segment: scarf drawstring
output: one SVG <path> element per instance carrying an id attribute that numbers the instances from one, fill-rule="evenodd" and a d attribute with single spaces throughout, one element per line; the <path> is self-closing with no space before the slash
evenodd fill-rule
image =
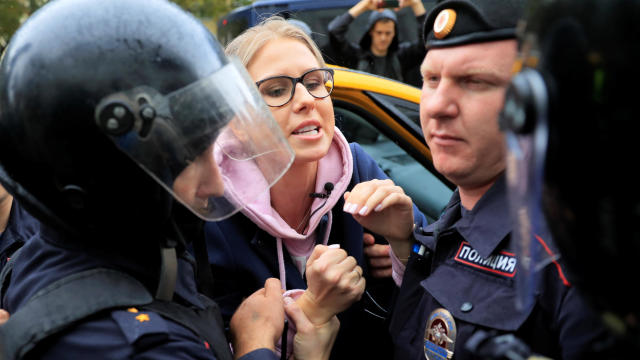
<path id="1" fill-rule="evenodd" d="M 286 274 L 284 257 L 283 244 L 282 238 L 276 237 L 276 242 L 278 262 L 279 272 L 279 276 L 281 283 L 282 289 L 286 291 Z M 327 214 L 327 225 L 326 225 L 322 242 L 323 245 L 327 245 L 329 239 L 332 223 L 332 213 L 330 210 Z"/>
<path id="2" fill-rule="evenodd" d="M 277 239 L 277 252 L 279 268 L 279 275 L 281 283 L 282 289 L 286 291 L 286 275 L 284 262 L 284 258 L 282 246 L 282 240 L 279 236 Z"/>
<path id="3" fill-rule="evenodd" d="M 327 245 L 328 243 L 330 233 L 332 224 L 332 212 L 330 211 L 326 214 L 328 215 L 327 224 L 325 230 L 324 237 L 322 243 L 323 245 Z"/>

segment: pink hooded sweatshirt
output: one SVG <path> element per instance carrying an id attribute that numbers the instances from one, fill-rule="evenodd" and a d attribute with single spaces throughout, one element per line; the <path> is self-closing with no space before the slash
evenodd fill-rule
<path id="1" fill-rule="evenodd" d="M 327 245 L 331 229 L 332 219 L 331 210 L 340 199 L 350 183 L 353 170 L 353 158 L 347 141 L 338 129 L 334 128 L 334 136 L 328 152 L 323 158 L 319 160 L 315 188 L 315 193 L 326 193 L 324 187 L 327 182 L 333 183 L 333 189 L 328 198 L 314 198 L 311 206 L 309 222 L 305 234 L 300 234 L 286 223 L 271 205 L 270 191 L 266 191 L 252 201 L 245 203 L 242 212 L 260 228 L 276 238 L 278 255 L 279 275 L 286 297 L 292 297 L 294 300 L 303 293 L 305 289 L 286 289 L 286 278 L 283 243 L 301 274 L 304 274 L 307 260 L 311 254 L 316 244 L 316 229 L 324 215 L 328 215 L 328 221 L 323 239 L 320 243 Z M 233 182 L 237 180 L 244 183 L 259 180 L 255 177 L 261 177 L 254 166 L 248 163 L 246 168 L 235 174 L 243 179 L 228 179 Z M 295 333 L 295 328 L 292 321 L 289 321 L 290 327 L 288 334 L 287 349 L 287 358 L 291 355 L 293 348 L 293 337 Z M 281 348 L 277 347 L 278 353 Z"/>

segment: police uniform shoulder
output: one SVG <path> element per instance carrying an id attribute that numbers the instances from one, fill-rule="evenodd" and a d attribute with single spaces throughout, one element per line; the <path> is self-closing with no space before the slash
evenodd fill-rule
<path id="1" fill-rule="evenodd" d="M 147 311 L 140 310 L 132 307 L 127 309 L 111 311 L 111 316 L 117 324 L 127 340 L 129 344 L 135 344 L 140 338 L 151 335 L 164 337 L 167 336 L 169 331 L 167 321 L 156 313 Z"/>

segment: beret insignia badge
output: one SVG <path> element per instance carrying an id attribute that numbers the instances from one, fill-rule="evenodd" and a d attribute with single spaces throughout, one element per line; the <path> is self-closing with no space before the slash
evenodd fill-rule
<path id="1" fill-rule="evenodd" d="M 452 9 L 444 9 L 439 13 L 434 22 L 433 29 L 434 34 L 437 39 L 442 39 L 450 34 L 455 24 L 456 18 L 456 12 Z"/>

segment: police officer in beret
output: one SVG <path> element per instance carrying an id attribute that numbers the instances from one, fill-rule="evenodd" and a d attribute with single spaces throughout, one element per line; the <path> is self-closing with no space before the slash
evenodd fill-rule
<path id="1" fill-rule="evenodd" d="M 535 233 L 529 239 L 537 252 L 547 254 L 548 261 L 542 265 L 541 280 L 532 301 L 520 301 L 521 259 L 515 244 L 506 184 L 506 143 L 497 123 L 517 55 L 516 26 L 523 13 L 524 1 L 484 0 L 445 0 L 437 4 L 426 20 L 424 34 L 428 51 L 421 68 L 424 81 L 420 106 L 421 124 L 436 169 L 458 186 L 439 220 L 425 228 L 413 229 L 409 197 L 390 181 L 376 181 L 358 185 L 344 200 L 374 210 L 355 217 L 362 225 L 385 236 L 392 246 L 393 276 L 400 288 L 391 320 L 390 329 L 397 359 L 460 359 L 501 358 L 503 351 L 518 354 L 535 353 L 557 359 L 582 359 L 589 346 L 607 337 L 600 320 L 568 280 L 563 262 L 555 257 L 546 232 Z"/>
<path id="2" fill-rule="evenodd" d="M 602 316 L 609 331 L 616 338 L 617 344 L 600 358 L 613 359 L 637 359 L 640 348 L 640 295 L 632 289 L 640 272 L 637 264 L 640 251 L 639 207 L 638 172 L 633 170 L 635 156 L 640 154 L 637 145 L 638 114 L 637 93 L 629 90 L 629 85 L 640 81 L 640 45 L 635 36 L 639 31 L 640 1 L 616 0 L 603 2 L 595 0 L 555 0 L 532 4 L 527 10 L 525 26 L 520 41 L 522 51 L 517 62 L 520 72 L 515 76 L 507 93 L 501 122 L 508 140 L 508 189 L 513 211 L 528 215 L 518 218 L 515 239 L 523 249 L 516 254 L 536 254 L 526 235 L 548 226 L 552 236 L 550 246 L 557 248 L 561 263 L 566 264 L 567 280 L 585 296 L 591 306 Z M 529 289 L 537 289 L 545 279 L 540 266 L 549 260 L 547 256 L 530 256 L 527 267 L 523 267 L 528 284 L 521 297 L 526 304 L 538 295 Z M 591 347 L 588 352 L 597 353 L 602 349 Z M 585 153 L 596 144 L 596 151 Z"/>
<path id="3" fill-rule="evenodd" d="M 156 359 L 232 359 L 217 305 L 208 298 L 212 284 L 202 230 L 202 220 L 219 220 L 238 210 L 238 199 L 265 191 L 292 163 L 294 154 L 243 67 L 227 59 L 220 44 L 200 22 L 169 1 L 89 0 L 62 0 L 50 2 L 30 17 L 14 35 L 0 62 L 0 184 L 41 223 L 40 231 L 15 252 L 0 273 L 0 307 L 12 314 L 0 329 L 0 358 L 93 359 L 151 358 Z M 285 328 L 284 306 L 279 279 L 268 279 L 264 287 L 245 299 L 230 322 L 235 358 L 275 360 L 274 346 Z M 264 182 L 245 190 L 224 179 L 241 163 L 264 175 Z M 313 334 L 317 329 L 297 323 L 303 313 L 287 306 L 298 328 Z M 296 338 L 296 346 L 305 345 L 305 339 Z"/>

